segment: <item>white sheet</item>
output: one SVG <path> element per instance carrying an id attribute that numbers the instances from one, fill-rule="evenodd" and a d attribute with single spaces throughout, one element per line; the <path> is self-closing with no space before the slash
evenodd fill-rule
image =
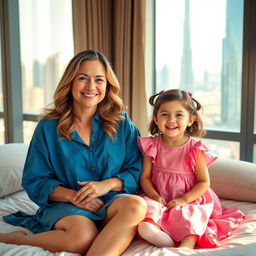
<path id="1" fill-rule="evenodd" d="M 218 256 L 256 256 L 256 203 L 242 202 L 227 200 L 221 200 L 224 206 L 229 206 L 236 205 L 247 215 L 245 219 L 232 234 L 229 238 L 225 239 L 221 242 L 221 248 L 214 249 L 187 250 L 175 248 L 159 248 L 149 245 L 148 243 L 136 240 L 131 244 L 123 255 L 124 256 L 162 256 L 166 255 L 173 256 L 197 255 Z M 15 227 L 8 224 L 2 220 L 2 216 L 20 210 L 31 214 L 35 212 L 37 208 L 35 204 L 31 202 L 24 191 L 21 191 L 0 199 L 0 232 L 10 232 L 19 229 L 23 229 L 20 227 Z M 74 256 L 79 254 L 73 254 L 65 252 L 55 253 L 50 252 L 37 247 L 12 245 L 8 244 L 0 243 L 0 256 Z"/>

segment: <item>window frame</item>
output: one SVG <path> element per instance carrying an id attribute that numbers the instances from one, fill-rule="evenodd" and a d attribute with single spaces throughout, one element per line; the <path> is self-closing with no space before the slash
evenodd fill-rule
<path id="1" fill-rule="evenodd" d="M 23 143 L 23 128 L 22 97 L 21 76 L 20 53 L 19 26 L 18 4 L 18 0 L 14 0 L 12 1 L 1 1 L 0 6 L 0 13 L 1 35 L 2 67 L 3 89 L 3 98 L 4 112 L 0 113 L 4 118 L 5 130 L 5 143 L 12 143 L 10 142 Z"/>

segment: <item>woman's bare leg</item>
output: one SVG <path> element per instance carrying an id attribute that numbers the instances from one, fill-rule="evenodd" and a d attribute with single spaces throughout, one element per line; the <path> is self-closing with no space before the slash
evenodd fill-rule
<path id="1" fill-rule="evenodd" d="M 140 222 L 144 219 L 146 212 L 147 208 L 146 203 L 143 198 L 135 195 L 129 195 L 118 198 L 107 208 L 107 215 L 105 220 L 107 224 L 106 225 L 96 238 L 88 251 L 87 256 L 93 256 L 97 255 L 104 256 L 117 256 L 121 254 L 128 246 L 134 237 L 137 231 L 137 227 Z"/>
<path id="2" fill-rule="evenodd" d="M 62 218 L 58 220 L 54 226 L 54 230 L 36 234 L 29 235 L 24 231 L 18 231 L 10 233 L 0 233 L 0 241 L 6 243 L 21 245 L 37 246 L 49 251 L 54 252 L 66 251 L 68 252 L 84 254 L 88 249 L 97 235 L 98 231 L 93 221 L 92 221 L 86 217 L 78 215 L 70 215 Z"/>
<path id="3" fill-rule="evenodd" d="M 181 242 L 179 246 L 177 247 L 182 248 L 188 248 L 192 249 L 194 248 L 196 243 L 197 237 L 196 235 L 191 235 L 184 237 Z"/>

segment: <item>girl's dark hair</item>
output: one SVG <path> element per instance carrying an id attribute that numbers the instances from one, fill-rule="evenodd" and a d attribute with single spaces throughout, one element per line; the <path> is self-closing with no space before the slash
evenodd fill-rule
<path id="1" fill-rule="evenodd" d="M 206 132 L 203 128 L 202 120 L 198 112 L 198 111 L 202 109 L 202 107 L 200 103 L 192 97 L 192 94 L 182 90 L 176 89 L 170 89 L 172 90 L 162 91 L 160 92 L 151 96 L 149 100 L 150 105 L 154 106 L 153 112 L 153 116 L 157 116 L 158 111 L 161 105 L 167 102 L 177 100 L 181 102 L 185 109 L 187 109 L 190 115 L 191 116 L 195 116 L 196 118 L 192 125 L 186 128 L 186 134 L 190 136 L 199 137 L 200 137 L 204 136 Z M 149 132 L 153 135 L 158 134 L 162 133 L 161 132 L 156 124 L 153 119 L 152 119 L 149 125 Z"/>

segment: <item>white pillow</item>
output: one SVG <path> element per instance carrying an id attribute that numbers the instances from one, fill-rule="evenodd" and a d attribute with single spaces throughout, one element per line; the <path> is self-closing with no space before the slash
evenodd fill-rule
<path id="1" fill-rule="evenodd" d="M 19 191 L 23 189 L 21 186 L 21 181 L 22 173 L 27 152 L 28 148 L 28 144 L 16 143 L 12 143 L 8 144 L 0 145 L 0 198 L 13 193 Z"/>
<path id="2" fill-rule="evenodd" d="M 236 160 L 226 159 L 218 159 L 209 167 L 209 171 L 211 182 L 211 187 L 216 193 L 220 198 L 231 199 L 241 201 L 247 201 L 256 202 L 256 164 L 248 162 Z"/>

